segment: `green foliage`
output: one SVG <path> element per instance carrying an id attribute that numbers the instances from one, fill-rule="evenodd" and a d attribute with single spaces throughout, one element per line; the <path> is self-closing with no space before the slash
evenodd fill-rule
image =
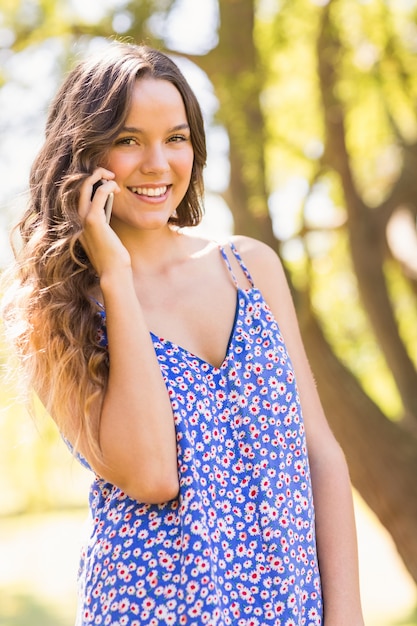
<path id="1" fill-rule="evenodd" d="M 320 115 L 320 101 L 317 87 L 316 68 L 316 60 L 314 45 L 319 13 L 312 3 L 298 0 L 295 6 L 287 2 L 271 21 L 261 20 L 257 23 L 256 38 L 263 63 L 266 68 L 266 88 L 263 95 L 262 103 L 267 123 L 267 160 L 268 176 L 271 192 L 295 172 L 309 179 L 313 176 L 317 166 L 311 154 L 314 145 L 322 141 L 322 125 Z"/>
<path id="2" fill-rule="evenodd" d="M 53 422 L 42 409 L 39 403 L 35 403 L 36 411 L 34 418 L 30 415 L 22 399 L 2 380 L 0 386 L 0 487 L 2 495 L 0 510 L 0 516 L 15 513 L 32 512 L 67 507 L 85 506 L 88 486 L 91 481 L 91 474 L 82 468 L 71 455 L 61 439 Z"/>
<path id="3" fill-rule="evenodd" d="M 280 191 L 281 204 L 288 203 L 280 211 L 277 221 L 293 221 L 293 232 L 286 237 L 282 250 L 297 287 L 309 290 L 327 337 L 336 353 L 361 382 L 367 392 L 389 417 L 401 416 L 402 405 L 389 365 L 383 356 L 358 293 L 346 228 L 346 202 L 339 177 L 323 156 L 326 144 L 322 95 L 317 77 L 319 27 L 326 3 L 298 0 L 280 3 L 280 10 L 268 14 L 261 9 L 256 31 L 256 39 L 267 79 L 262 101 L 267 123 L 267 170 L 270 191 Z M 417 139 L 416 97 L 417 93 L 417 36 L 412 3 L 388 3 L 377 0 L 353 3 L 349 0 L 336 0 L 328 4 L 333 31 L 333 44 L 324 51 L 336 65 L 334 94 L 343 107 L 349 163 L 361 198 L 372 209 L 385 201 L 399 177 L 404 159 L 404 145 Z M 417 325 L 415 294 L 398 263 L 386 261 L 386 276 L 401 335 L 411 357 L 417 362 L 415 329 Z M 284 190 L 299 180 L 300 191 L 296 203 Z M 312 211 L 311 197 L 318 194 Z M 415 164 L 413 152 L 409 162 Z M 314 194 L 319 186 L 322 193 Z"/>
<path id="4" fill-rule="evenodd" d="M 349 261 L 349 252 L 346 234 L 342 232 L 329 234 L 329 247 L 327 251 L 314 257 L 311 261 L 312 267 L 311 275 L 312 279 L 311 290 L 313 304 L 320 318 L 327 337 L 340 360 L 348 366 L 358 379 L 368 394 L 387 416 L 396 419 L 401 413 L 401 401 L 390 371 L 382 355 L 361 305 L 353 270 Z"/>

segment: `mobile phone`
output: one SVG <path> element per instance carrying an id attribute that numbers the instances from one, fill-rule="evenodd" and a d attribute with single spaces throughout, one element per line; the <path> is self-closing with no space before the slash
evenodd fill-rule
<path id="1" fill-rule="evenodd" d="M 110 193 L 107 198 L 106 201 L 104 208 L 107 223 L 111 222 L 110 221 L 113 203 L 114 198 L 114 194 Z M 91 201 L 92 200 L 98 187 L 102 185 L 104 181 L 100 180 L 93 184 L 93 189 L 91 197 Z"/>

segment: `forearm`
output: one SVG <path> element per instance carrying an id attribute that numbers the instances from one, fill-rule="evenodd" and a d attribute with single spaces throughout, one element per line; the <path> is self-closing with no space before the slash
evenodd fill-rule
<path id="1" fill-rule="evenodd" d="M 318 555 L 322 583 L 324 604 L 324 626 L 363 626 L 363 621 L 360 600 L 356 534 L 351 487 L 347 468 L 343 453 L 336 444 L 330 448 L 326 458 L 316 460 L 311 463 L 311 467 L 316 517 L 316 524 Z"/>
<path id="2" fill-rule="evenodd" d="M 175 496 L 178 490 L 178 481 L 175 430 L 171 406 L 147 326 L 134 289 L 132 274 L 129 268 L 112 275 L 102 276 L 101 285 L 106 311 L 109 354 L 109 378 L 100 416 L 99 437 L 105 467 L 101 468 L 119 486 L 136 499 L 149 502 L 160 502 Z"/>

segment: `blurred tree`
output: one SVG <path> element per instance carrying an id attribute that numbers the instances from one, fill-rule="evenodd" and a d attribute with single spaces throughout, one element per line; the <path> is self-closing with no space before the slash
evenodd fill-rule
<path id="1" fill-rule="evenodd" d="M 417 154 L 417 58 L 417 10 L 413 2 L 403 3 L 375 0 L 353 3 L 347 0 L 282 0 L 278 3 L 259 0 L 218 0 L 218 39 L 205 50 L 192 53 L 170 34 L 169 24 L 181 1 L 116 1 L 95 20 L 82 20 L 69 4 L 48 0 L 29 3 L 9 0 L 2 11 L 4 27 L 14 34 L 8 49 L 21 50 L 59 35 L 69 51 L 72 43 L 120 34 L 163 47 L 169 52 L 185 55 L 206 72 L 220 101 L 218 120 L 227 131 L 229 140 L 230 182 L 224 196 L 233 215 L 236 231 L 258 237 L 273 246 L 283 259 L 292 288 L 306 346 L 328 418 L 348 458 L 353 483 L 391 534 L 412 577 L 417 582 L 417 410 L 416 334 L 417 250 L 416 244 L 417 184 L 415 165 Z M 297 179 L 299 202 L 295 205 L 287 189 Z M 296 224 L 289 235 L 281 232 L 290 217 Z"/>
<path id="2" fill-rule="evenodd" d="M 302 99 L 291 104 L 297 111 L 287 115 L 289 125 L 284 129 L 286 145 L 297 145 L 299 107 L 316 118 L 314 126 L 322 128 L 323 156 L 310 166 L 310 184 L 327 179 L 342 202 L 346 215 L 345 227 L 349 242 L 349 253 L 364 311 L 394 380 L 401 400 L 402 414 L 393 422 L 368 394 L 360 381 L 340 358 L 326 336 L 326 326 L 314 310 L 311 283 L 305 281 L 294 293 L 306 346 L 328 417 L 347 455 L 353 483 L 390 533 L 411 575 L 417 582 L 417 394 L 417 372 L 411 356 L 412 346 L 402 332 L 388 284 L 387 264 L 397 262 L 387 243 L 386 232 L 391 216 L 400 210 L 413 213 L 415 226 L 417 181 L 412 168 L 416 147 L 415 88 L 413 54 L 393 32 L 394 13 L 382 2 L 358 3 L 356 8 L 344 0 L 315 3 L 301 0 L 281 3 L 267 25 L 257 23 L 256 3 L 251 0 L 220 1 L 219 45 L 199 62 L 212 80 L 221 103 L 221 118 L 229 133 L 231 171 L 228 201 L 239 231 L 258 236 L 283 252 L 274 234 L 267 198 L 272 190 L 265 175 L 268 150 L 272 144 L 266 129 L 277 124 L 277 111 L 268 104 L 268 88 L 279 54 L 286 54 L 294 72 L 291 49 L 299 47 L 295 34 L 309 46 L 310 58 L 306 60 L 312 75 L 298 95 Z M 368 149 L 377 153 L 393 145 L 399 153 L 397 168 L 382 185 L 371 176 L 361 176 L 362 156 L 355 140 L 356 125 L 369 135 Z M 370 64 L 368 72 L 354 64 L 356 47 L 369 45 L 380 62 Z M 372 96 L 379 106 L 371 119 L 375 127 L 367 130 L 361 115 L 369 117 Z M 396 83 L 398 105 L 386 86 L 389 77 L 391 90 L 394 67 L 401 77 Z M 401 129 L 395 115 L 408 106 L 409 126 Z M 367 185 L 375 185 L 372 205 L 366 196 Z M 378 42 L 370 43 L 370 23 L 378 35 Z M 411 288 L 415 287 L 415 276 L 409 271 L 405 276 Z M 315 127 L 307 120 L 304 139 Z M 415 298 L 408 314 L 415 321 Z M 308 229 L 304 228 L 305 249 L 308 253 Z M 284 82 L 279 82 L 280 93 L 290 89 Z M 377 141 L 378 124 L 382 130 L 382 140 Z M 355 37 L 351 36 L 352 21 L 355 21 Z M 311 59 L 316 59 L 317 71 L 313 71 Z M 310 278 L 314 267 L 310 262 Z M 301 51 L 297 60 L 303 62 Z M 364 111 L 360 110 L 363 97 Z"/>

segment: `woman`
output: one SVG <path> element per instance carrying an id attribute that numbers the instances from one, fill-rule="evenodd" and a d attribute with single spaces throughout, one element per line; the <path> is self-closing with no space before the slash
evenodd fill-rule
<path id="1" fill-rule="evenodd" d="M 31 170 L 29 208 L 19 224 L 23 245 L 16 262 L 14 286 L 6 297 L 3 314 L 29 378 L 69 445 L 95 474 L 90 497 L 92 528 L 81 559 L 78 625 L 201 624 L 362 626 L 359 597 L 355 534 L 349 478 L 344 457 L 327 424 L 308 365 L 283 270 L 275 253 L 263 243 L 244 237 L 234 237 L 224 245 L 182 232 L 181 227 L 197 225 L 202 215 L 203 169 L 206 157 L 203 121 L 196 98 L 174 62 L 160 52 L 144 47 L 114 43 L 98 58 L 80 64 L 69 74 L 51 106 L 44 144 Z M 109 226 L 103 209 L 109 194 L 115 197 Z"/>

